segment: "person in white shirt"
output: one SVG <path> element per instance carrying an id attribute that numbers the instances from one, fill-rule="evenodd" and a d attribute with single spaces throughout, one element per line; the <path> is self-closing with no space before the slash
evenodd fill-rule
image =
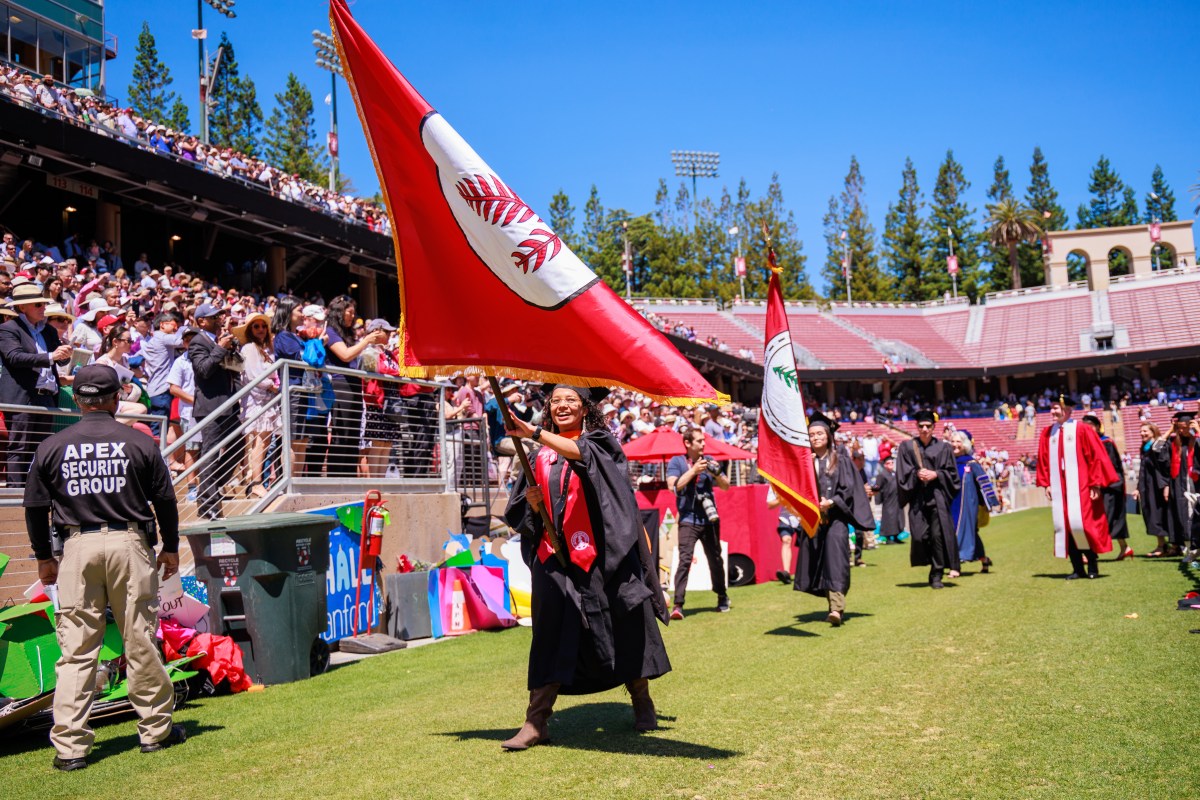
<path id="1" fill-rule="evenodd" d="M 198 331 L 193 328 L 186 328 L 181 333 L 183 344 L 182 354 L 172 364 L 169 370 L 167 380 L 171 396 L 178 399 L 178 420 L 172 420 L 169 435 L 169 441 L 174 441 L 188 432 L 194 425 L 193 406 L 195 391 L 195 378 L 192 364 L 187 354 L 187 346 Z M 199 451 L 203 434 L 199 434 L 187 442 L 177 463 L 172 465 L 173 470 L 185 471 L 192 466 Z M 187 501 L 194 502 L 198 493 L 199 477 L 198 471 L 193 471 L 188 480 Z"/>

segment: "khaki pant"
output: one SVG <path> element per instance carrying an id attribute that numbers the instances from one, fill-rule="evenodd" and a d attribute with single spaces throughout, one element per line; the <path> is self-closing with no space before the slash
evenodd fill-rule
<path id="1" fill-rule="evenodd" d="M 142 744 L 159 742 L 170 733 L 174 691 L 155 645 L 158 604 L 158 579 L 154 553 L 141 533 L 131 531 L 106 531 L 71 535 L 66 541 L 58 579 L 60 609 L 57 615 L 57 637 L 62 653 L 56 667 L 57 681 L 53 710 L 54 723 L 50 737 L 60 757 L 67 759 L 87 756 L 95 737 L 87 722 L 94 697 L 99 652 L 105 629 L 105 606 L 110 605 L 123 639 L 128 667 L 129 700 L 141 719 L 137 727 Z"/>
<path id="2" fill-rule="evenodd" d="M 836 612 L 840 614 L 845 611 L 845 594 L 840 592 L 828 591 L 827 596 L 830 612 Z"/>

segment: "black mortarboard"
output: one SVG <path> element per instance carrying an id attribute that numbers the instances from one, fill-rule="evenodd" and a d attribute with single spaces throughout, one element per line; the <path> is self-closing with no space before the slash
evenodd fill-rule
<path id="1" fill-rule="evenodd" d="M 1086 423 L 1094 425 L 1098 429 L 1102 429 L 1102 422 L 1096 415 L 1089 413 L 1082 416 L 1081 420 Z"/>
<path id="2" fill-rule="evenodd" d="M 815 411 L 809 417 L 808 422 L 809 426 L 819 425 L 827 428 L 832 433 L 838 429 L 839 423 L 831 419 L 819 411 Z"/>
<path id="3" fill-rule="evenodd" d="M 1177 411 L 1173 416 L 1173 420 L 1181 422 L 1189 422 L 1196 418 L 1196 411 Z"/>
<path id="4" fill-rule="evenodd" d="M 1052 404 L 1056 403 L 1066 408 L 1073 408 L 1077 405 L 1075 398 L 1069 394 L 1060 394 L 1050 400 Z"/>
<path id="5" fill-rule="evenodd" d="M 594 387 L 586 388 L 563 383 L 544 383 L 541 388 L 544 395 L 548 398 L 552 395 L 554 390 L 559 387 L 568 388 L 574 391 L 582 398 L 588 401 L 594 405 L 603 401 L 610 393 L 610 389 L 606 387 Z"/>
<path id="6" fill-rule="evenodd" d="M 102 364 L 94 364 L 81 367 L 76 373 L 73 384 L 75 394 L 90 398 L 99 397 L 116 394 L 121 388 L 121 384 L 115 369 L 110 366 Z"/>

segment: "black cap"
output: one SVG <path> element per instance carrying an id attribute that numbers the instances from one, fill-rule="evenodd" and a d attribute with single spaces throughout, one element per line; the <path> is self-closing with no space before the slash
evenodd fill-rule
<path id="1" fill-rule="evenodd" d="M 937 417 L 936 413 L 928 409 L 921 409 L 914 414 L 914 420 L 918 423 L 924 422 L 935 423 L 937 422 Z"/>
<path id="2" fill-rule="evenodd" d="M 1074 408 L 1076 404 L 1076 399 L 1069 394 L 1059 394 L 1051 400 L 1052 405 L 1056 403 L 1066 408 Z"/>
<path id="3" fill-rule="evenodd" d="M 808 423 L 809 427 L 816 425 L 822 426 L 828 429 L 832 433 L 838 429 L 839 423 L 831 419 L 819 411 L 815 411 L 808 417 Z"/>
<path id="4" fill-rule="evenodd" d="M 73 385 L 75 394 L 83 397 L 94 398 L 115 394 L 120 391 L 121 385 L 116 371 L 110 366 L 99 364 L 82 366 L 76 373 Z"/>
<path id="5" fill-rule="evenodd" d="M 1173 416 L 1173 420 L 1181 422 L 1189 422 L 1196 418 L 1196 411 L 1178 411 Z"/>
<path id="6" fill-rule="evenodd" d="M 1102 428 L 1101 420 L 1093 414 L 1089 413 L 1082 416 L 1081 420 L 1086 423 L 1094 425 L 1098 429 Z"/>

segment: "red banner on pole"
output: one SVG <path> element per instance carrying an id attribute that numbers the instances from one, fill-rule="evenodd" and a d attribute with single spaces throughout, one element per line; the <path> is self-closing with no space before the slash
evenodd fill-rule
<path id="1" fill-rule="evenodd" d="M 947 257 L 948 273 L 952 275 L 958 274 L 959 270 L 958 260 L 956 255 L 951 255 Z"/>
<path id="2" fill-rule="evenodd" d="M 735 266 L 736 276 L 743 277 L 746 275 L 746 261 L 744 257 L 735 257 Z"/>
<path id="3" fill-rule="evenodd" d="M 819 495 L 809 442 L 807 417 L 779 280 L 775 267 L 775 255 L 771 250 L 769 260 L 772 267 L 768 290 L 764 364 L 764 377 L 759 430 L 758 471 L 773 487 L 782 504 L 798 516 L 806 533 L 813 537 L 820 522 Z"/>

